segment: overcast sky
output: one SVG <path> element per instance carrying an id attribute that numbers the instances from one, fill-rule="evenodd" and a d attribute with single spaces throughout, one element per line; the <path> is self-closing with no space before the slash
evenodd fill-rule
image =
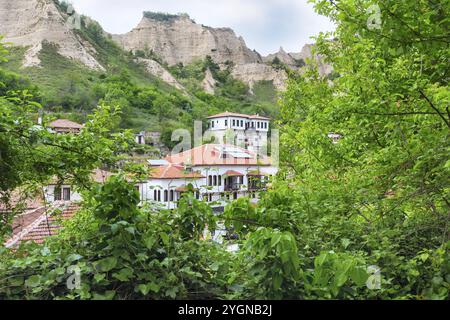
<path id="1" fill-rule="evenodd" d="M 313 42 L 310 37 L 316 35 L 321 31 L 328 31 L 333 30 L 333 25 L 327 18 L 317 15 L 314 11 L 312 5 L 305 0 L 125 0 L 69 0 L 78 12 L 90 16 L 99 22 L 107 32 L 120 34 L 128 32 L 138 24 L 142 17 L 142 11 L 150 11 L 174 13 L 186 12 L 198 23 L 214 27 L 230 27 L 239 35 L 243 36 L 249 48 L 254 49 L 264 55 L 278 51 L 281 45 L 287 52 L 299 52 L 304 44 Z"/>

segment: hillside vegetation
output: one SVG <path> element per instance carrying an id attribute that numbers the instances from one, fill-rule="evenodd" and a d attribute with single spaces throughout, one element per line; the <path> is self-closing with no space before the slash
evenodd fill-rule
<path id="1" fill-rule="evenodd" d="M 165 66 L 187 89 L 187 93 L 179 91 L 147 72 L 144 65 L 135 58 L 145 57 L 159 61 L 163 60 L 149 52 L 125 52 L 106 34 L 98 23 L 86 17 L 82 17 L 80 30 L 75 30 L 81 38 L 88 42 L 97 51 L 96 60 L 107 69 L 103 72 L 92 70 L 77 62 L 59 55 L 54 44 L 44 43 L 39 56 L 42 64 L 38 67 L 21 68 L 22 60 L 27 48 L 13 47 L 6 56 L 7 61 L 1 64 L 4 69 L 19 72 L 39 88 L 42 103 L 46 112 L 54 113 L 55 117 L 66 117 L 76 121 L 85 121 L 87 115 L 98 105 L 104 103 L 121 106 L 122 112 L 120 127 L 132 129 L 136 132 L 143 130 L 152 131 L 165 131 L 168 138 L 172 130 L 180 127 L 191 129 L 194 120 L 202 120 L 213 113 L 225 111 L 237 111 L 247 113 L 260 113 L 275 117 L 277 113 L 275 90 L 271 84 L 262 84 L 266 90 L 252 94 L 244 83 L 232 78 L 228 70 L 220 71 L 218 66 L 208 57 L 194 62 L 190 65 L 178 65 L 172 68 Z M 218 88 L 215 95 L 206 94 L 200 86 L 207 68 L 211 69 L 218 82 Z M 171 141 L 165 141 L 169 145 Z"/>

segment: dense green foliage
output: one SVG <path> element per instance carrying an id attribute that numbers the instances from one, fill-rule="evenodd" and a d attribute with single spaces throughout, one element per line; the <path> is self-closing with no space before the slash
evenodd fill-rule
<path id="1" fill-rule="evenodd" d="M 281 172 L 256 207 L 246 197 L 230 203 L 222 215 L 214 216 L 207 204 L 198 201 L 189 193 L 179 202 L 179 209 L 169 212 L 137 207 L 139 200 L 133 185 L 120 175 L 86 193 L 82 210 L 58 237 L 51 238 L 42 246 L 24 245 L 16 251 L 3 250 L 0 259 L 0 298 L 91 299 L 172 299 L 180 298 L 285 299 L 449 299 L 450 289 L 450 123 L 448 77 L 448 21 L 450 7 L 447 1 L 437 5 L 430 1 L 384 1 L 381 5 L 381 24 L 379 29 L 370 27 L 369 1 L 335 1 L 315 0 L 316 11 L 333 19 L 337 26 L 333 42 L 326 33 L 317 38 L 317 52 L 326 55 L 335 70 L 333 84 L 327 77 L 320 77 L 315 69 L 293 77 L 281 102 Z M 10 177 L 5 174 L 3 189 L 10 189 L 17 176 L 28 179 L 25 173 L 32 162 L 22 162 L 17 155 L 18 141 L 3 134 L 2 148 L 6 150 L 7 165 L 15 168 Z M 5 123 L 15 129 L 33 127 L 24 113 L 14 113 L 18 106 L 31 107 L 9 90 L 0 102 Z M 205 226 L 213 230 L 219 219 L 239 237 L 240 251 L 230 254 L 224 246 L 201 237 Z M 180 68 L 180 78 L 199 78 L 205 66 L 195 65 Z M 73 267 L 78 268 L 81 286 L 72 290 L 65 283 L 72 276 Z M 128 81 L 124 78 L 108 84 L 127 92 Z M 336 144 L 327 136 L 331 132 L 341 134 Z M 82 146 L 86 138 L 70 141 L 72 146 Z M 20 86 L 14 78 L 7 77 L 11 87 Z M 94 149 L 103 145 L 91 140 Z M 210 72 L 221 72 L 209 64 Z"/>
<path id="2" fill-rule="evenodd" d="M 143 14 L 146 18 L 164 22 L 165 21 L 169 21 L 180 17 L 181 16 L 188 17 L 190 16 L 185 13 L 175 15 L 167 13 L 159 12 L 155 12 L 145 11 Z"/>

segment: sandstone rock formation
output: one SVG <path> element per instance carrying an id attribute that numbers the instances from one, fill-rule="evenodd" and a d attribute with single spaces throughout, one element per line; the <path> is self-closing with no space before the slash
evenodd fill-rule
<path id="1" fill-rule="evenodd" d="M 281 46 L 280 49 L 277 53 L 273 54 L 269 54 L 268 56 L 262 58 L 265 63 L 272 63 L 276 57 L 277 58 L 278 58 L 280 62 L 284 64 L 292 69 L 297 69 L 298 67 L 298 62 L 291 54 L 286 52 Z"/>
<path id="2" fill-rule="evenodd" d="M 151 74 L 161 79 L 161 80 L 174 87 L 185 93 L 187 93 L 186 89 L 180 84 L 176 78 L 165 69 L 156 61 L 150 59 L 138 58 L 137 57 L 137 62 L 143 63 L 145 66 L 147 71 Z"/>
<path id="3" fill-rule="evenodd" d="M 66 23 L 68 16 L 66 18 L 59 10 L 53 0 L 0 0 L 0 35 L 4 36 L 3 42 L 9 42 L 16 46 L 24 46 L 29 48 L 25 55 L 24 66 L 37 66 L 40 64 L 39 53 L 41 51 L 43 42 L 48 42 L 57 46 L 57 50 L 61 55 L 80 62 L 88 67 L 94 69 L 101 70 L 104 68 L 94 59 L 95 52 L 94 48 L 86 44 L 72 29 L 70 25 Z"/>
<path id="4" fill-rule="evenodd" d="M 205 92 L 206 92 L 213 95 L 215 94 L 215 89 L 217 82 L 214 78 L 210 69 L 208 68 L 205 72 L 205 77 L 203 80 L 201 85 Z"/>
<path id="5" fill-rule="evenodd" d="M 287 73 L 283 70 L 278 70 L 268 65 L 261 63 L 253 63 L 249 64 L 243 64 L 235 66 L 232 72 L 232 76 L 246 83 L 250 86 L 250 89 L 253 89 L 253 85 L 257 82 L 262 81 L 272 81 L 275 88 L 280 91 L 284 91 L 286 88 L 286 83 L 288 79 Z"/>
<path id="6" fill-rule="evenodd" d="M 298 60 L 303 59 L 307 64 L 309 60 L 315 61 L 317 63 L 319 74 L 323 76 L 324 75 L 328 75 L 332 73 L 333 71 L 333 67 L 325 62 L 325 58 L 321 55 L 313 54 L 313 50 L 314 46 L 313 44 L 306 44 L 302 49 L 300 53 L 291 53 L 290 55 L 294 58 Z"/>
<path id="7" fill-rule="evenodd" d="M 181 63 L 186 65 L 209 56 L 222 68 L 232 67 L 232 76 L 248 84 L 250 88 L 259 81 L 272 81 L 276 89 L 285 91 L 288 76 L 285 70 L 271 66 L 275 58 L 292 70 L 302 70 L 303 64 L 311 59 L 317 63 L 322 76 L 332 73 L 332 67 L 323 62 L 323 57 L 312 54 L 312 45 L 306 45 L 300 53 L 288 53 L 282 48 L 276 53 L 263 58 L 259 53 L 248 48 L 243 38 L 237 36 L 230 28 L 213 28 L 197 24 L 186 15 L 173 15 L 154 13 L 145 13 L 139 25 L 127 34 L 110 36 L 126 51 L 144 51 L 150 57 L 154 55 L 169 65 Z M 5 35 L 4 42 L 10 42 L 14 45 L 27 47 L 23 63 L 25 67 L 40 67 L 39 55 L 45 42 L 55 46 L 60 54 L 83 64 L 92 69 L 105 70 L 95 58 L 97 54 L 95 48 L 78 34 L 68 22 L 75 16 L 62 12 L 53 0 L 0 0 L 0 35 Z M 139 58 L 149 72 L 169 84 L 186 93 L 186 89 L 159 63 L 153 59 Z M 206 92 L 214 94 L 216 81 L 208 69 L 201 84 Z M 85 17 L 85 23 L 96 23 Z"/>
<path id="8" fill-rule="evenodd" d="M 216 63 L 221 64 L 231 61 L 236 64 L 240 64 L 262 62 L 260 55 L 247 47 L 242 37 L 237 37 L 232 29 L 226 28 L 213 28 L 204 26 L 197 24 L 186 15 L 168 16 L 164 19 L 149 17 L 144 16 L 138 26 L 128 33 L 123 35 L 113 35 L 113 37 L 126 51 L 146 50 L 150 50 L 170 65 L 174 65 L 178 63 L 188 64 L 197 59 L 204 59 L 207 55 L 211 56 Z"/>

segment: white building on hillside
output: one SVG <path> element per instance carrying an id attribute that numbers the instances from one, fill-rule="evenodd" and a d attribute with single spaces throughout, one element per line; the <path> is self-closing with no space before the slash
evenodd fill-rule
<path id="1" fill-rule="evenodd" d="M 260 157 L 254 152 L 236 146 L 226 145 L 207 144 L 184 152 L 166 157 L 167 164 L 157 167 L 153 166 L 149 178 L 140 185 L 141 201 L 145 202 L 158 203 L 164 208 L 172 209 L 177 207 L 177 203 L 190 184 L 194 187 L 196 197 L 210 203 L 214 206 L 223 206 L 227 200 L 237 199 L 241 197 L 247 196 L 257 201 L 259 192 L 266 189 L 271 176 L 277 174 L 277 168 L 272 166 L 271 159 L 265 156 Z"/>
<path id="2" fill-rule="evenodd" d="M 60 182 L 55 176 L 48 185 L 44 187 L 44 193 L 45 199 L 47 203 L 62 202 L 78 202 L 82 200 L 82 196 L 74 187 L 70 182 Z M 104 183 L 113 174 L 109 172 L 104 170 L 97 169 L 92 172 L 91 177 L 92 181 L 98 183 Z"/>
<path id="3" fill-rule="evenodd" d="M 261 154 L 267 154 L 267 148 L 268 134 L 270 127 L 270 119 L 268 118 L 257 115 L 249 115 L 227 112 L 208 117 L 208 133 L 216 139 L 215 143 L 224 144 L 231 144 L 239 146 L 256 153 Z"/>

